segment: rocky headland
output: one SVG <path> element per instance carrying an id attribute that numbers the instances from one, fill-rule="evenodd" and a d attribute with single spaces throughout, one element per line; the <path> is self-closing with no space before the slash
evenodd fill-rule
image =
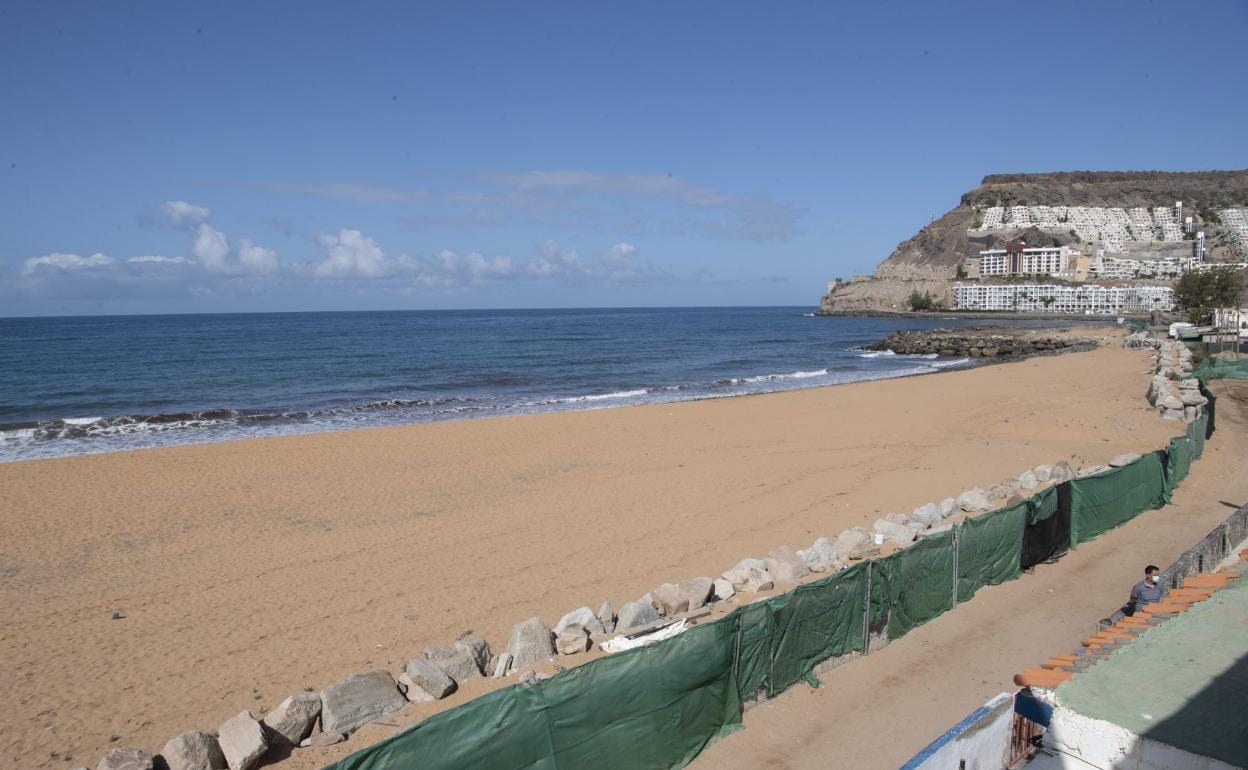
<path id="1" fill-rule="evenodd" d="M 926 293 L 946 307 L 952 307 L 950 290 L 961 262 L 983 250 L 997 248 L 1018 237 L 1031 244 L 1050 246 L 1070 245 L 1086 252 L 1094 251 L 1098 244 L 1082 242 L 1076 234 L 1024 227 L 972 232 L 981 211 L 988 206 L 1024 206 L 1149 207 L 1169 205 L 1181 200 L 1199 228 L 1208 232 L 1208 261 L 1242 261 L 1244 257 L 1231 234 L 1220 222 L 1216 213 L 1220 208 L 1248 205 L 1248 170 L 1184 172 L 1104 172 L 1084 171 L 1026 174 L 999 174 L 986 176 L 978 187 L 963 194 L 956 205 L 903 242 L 875 268 L 874 275 L 835 280 L 821 299 L 819 313 L 827 315 L 908 311 L 912 292 Z M 1177 244 L 1137 244 L 1145 250 Z"/>

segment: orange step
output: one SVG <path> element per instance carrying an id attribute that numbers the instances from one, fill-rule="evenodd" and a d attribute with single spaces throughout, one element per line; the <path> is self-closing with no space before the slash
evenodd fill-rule
<path id="1" fill-rule="evenodd" d="M 1073 678 L 1073 674 L 1065 671 L 1050 670 L 1041 668 L 1029 668 L 1014 676 L 1014 683 L 1019 686 L 1026 687 L 1038 687 L 1046 689 L 1054 689 L 1063 682 L 1068 681 Z"/>
<path id="2" fill-rule="evenodd" d="M 1054 670 L 1065 669 L 1073 666 L 1073 661 L 1059 660 L 1052 658 L 1041 664 L 1041 668 L 1048 670 Z"/>
<path id="3" fill-rule="evenodd" d="M 1149 610 L 1150 614 L 1182 613 L 1190 608 L 1190 604 L 1161 602 L 1155 604 L 1149 605 Z"/>
<path id="4" fill-rule="evenodd" d="M 1183 579 L 1183 587 L 1188 588 L 1196 587 L 1219 588 L 1231 581 L 1238 578 L 1240 576 L 1229 573 L 1202 573 L 1191 577 Z"/>

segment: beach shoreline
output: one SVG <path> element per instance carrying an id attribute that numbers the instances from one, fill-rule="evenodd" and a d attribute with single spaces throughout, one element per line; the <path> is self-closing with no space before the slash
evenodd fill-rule
<path id="1" fill-rule="evenodd" d="M 0 641 L 0 649 L 13 664 L 16 707 L 5 713 L 0 758 L 21 767 L 51 767 L 50 750 L 90 764 L 109 746 L 109 737 L 154 751 L 178 731 L 214 727 L 245 707 L 258 715 L 300 688 L 318 688 L 371 667 L 395 671 L 429 644 L 447 643 L 469 628 L 501 650 L 513 624 L 536 614 L 550 624 L 577 606 L 631 601 L 661 582 L 719 573 L 746 556 L 760 556 L 779 544 L 803 548 L 818 538 L 1012 475 L 1042 462 L 1100 463 L 1117 453 L 1157 448 L 1179 429 L 1158 419 L 1143 399 L 1150 357 L 1110 345 L 1093 351 L 948 372 L 945 378 L 900 378 L 730 398 L 408 425 L 35 460 L 0 465 L 0 486 L 9 491 L 2 519 L 14 536 L 0 550 L 0 592 L 10 613 L 25 620 Z M 371 725 L 344 746 L 295 754 L 284 767 L 318 767 L 393 730 Z M 396 718 L 404 724 L 512 680 L 474 682 L 446 701 L 411 706 Z M 84 704 L 63 686 L 66 660 L 88 667 L 96 699 Z"/>

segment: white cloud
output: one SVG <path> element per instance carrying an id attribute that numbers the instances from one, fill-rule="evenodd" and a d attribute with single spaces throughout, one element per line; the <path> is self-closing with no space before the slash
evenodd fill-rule
<path id="1" fill-rule="evenodd" d="M 275 250 L 256 245 L 247 239 L 241 239 L 238 252 L 239 264 L 243 271 L 253 274 L 269 274 L 277 271 L 280 265 L 278 256 Z"/>
<path id="2" fill-rule="evenodd" d="M 191 251 L 196 260 L 205 270 L 225 275 L 265 275 L 275 273 L 280 267 L 280 261 L 275 250 L 259 246 L 246 239 L 240 239 L 238 253 L 232 257 L 228 239 L 225 234 L 206 223 L 200 223 L 196 229 L 196 235 Z"/>
<path id="3" fill-rule="evenodd" d="M 154 255 L 148 256 L 139 256 L 131 257 L 126 260 L 127 263 L 150 264 L 165 264 L 188 265 L 194 263 L 184 257 L 169 257 Z"/>
<path id="4" fill-rule="evenodd" d="M 319 277 L 336 278 L 360 277 L 371 278 L 381 277 L 394 269 L 394 263 L 385 258 L 383 251 L 375 241 L 363 235 L 359 230 L 343 229 L 336 235 L 321 234 L 317 239 L 326 249 L 326 258 L 312 265 L 312 273 Z"/>
<path id="5" fill-rule="evenodd" d="M 86 257 L 75 254 L 54 252 L 46 255 L 25 260 L 23 273 L 28 275 L 43 267 L 74 272 L 93 268 L 109 266 L 115 263 L 114 259 L 101 253 L 96 253 Z"/>
<path id="6" fill-rule="evenodd" d="M 230 248 L 225 234 L 205 223 L 199 223 L 196 232 L 196 237 L 192 246 L 192 254 L 205 269 L 216 272 L 230 272 L 230 266 L 228 260 Z"/>
<path id="7" fill-rule="evenodd" d="M 193 227 L 206 221 L 210 215 L 210 209 L 194 205 L 180 200 L 167 201 L 162 204 L 162 209 L 166 216 L 173 225 L 180 227 Z"/>
<path id="8" fill-rule="evenodd" d="M 431 197 L 430 191 L 392 188 L 369 184 L 346 182 L 316 183 L 309 184 L 280 182 L 262 182 L 248 186 L 283 194 L 322 197 L 366 203 L 383 203 L 425 201 Z"/>

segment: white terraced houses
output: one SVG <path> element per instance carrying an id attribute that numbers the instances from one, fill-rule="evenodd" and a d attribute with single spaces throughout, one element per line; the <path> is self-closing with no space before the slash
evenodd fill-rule
<path id="1" fill-rule="evenodd" d="M 1141 278 L 1174 279 L 1180 278 L 1184 271 L 1193 268 L 1193 259 L 1140 260 L 1116 257 L 1108 257 L 1099 253 L 1091 262 L 1089 272 L 1092 277 L 1099 280 L 1128 280 Z"/>
<path id="2" fill-rule="evenodd" d="M 1181 201 L 1172 206 L 1160 206 L 1150 209 L 1138 208 L 1039 206 L 986 207 L 979 211 L 980 224 L 969 232 L 979 232 L 1004 229 L 1021 229 L 1033 226 L 1045 231 L 1064 232 L 1074 231 L 1081 240 L 1092 243 L 1101 242 L 1109 252 L 1122 251 L 1125 243 L 1133 241 L 1148 241 L 1176 242 L 1183 240 Z"/>
<path id="3" fill-rule="evenodd" d="M 955 283 L 953 289 L 954 308 L 961 310 L 1020 312 L 1046 312 L 1076 314 L 1118 314 L 1145 313 L 1155 310 L 1172 310 L 1174 306 L 1173 289 L 1163 286 L 1135 286 L 1125 287 L 1093 285 L 1089 284 L 1072 286 L 1043 284 L 988 285 L 976 283 Z"/>
<path id="4" fill-rule="evenodd" d="M 1224 226 L 1228 228 L 1231 241 L 1242 255 L 1248 256 L 1248 208 L 1226 208 L 1218 212 Z"/>

